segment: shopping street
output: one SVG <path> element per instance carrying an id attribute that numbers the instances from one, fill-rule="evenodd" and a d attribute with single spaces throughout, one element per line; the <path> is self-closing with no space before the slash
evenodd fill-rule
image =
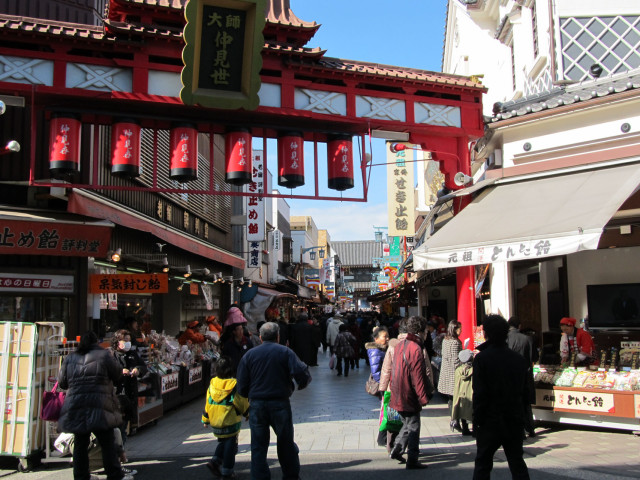
<path id="1" fill-rule="evenodd" d="M 421 437 L 422 460 L 430 465 L 426 471 L 408 471 L 387 457 L 385 449 L 376 446 L 377 402 L 363 390 L 369 370 L 364 363 L 347 378 L 337 377 L 328 367 L 328 356 L 319 355 L 320 366 L 312 368 L 313 382 L 306 390 L 295 392 L 292 398 L 296 438 L 300 451 L 303 479 L 388 479 L 397 473 L 406 478 L 425 478 L 434 479 L 471 478 L 475 451 L 474 439 L 450 432 L 446 405 L 438 397 L 423 411 Z M 631 433 L 582 428 L 573 426 L 562 427 L 546 425 L 538 428 L 538 437 L 525 440 L 525 457 L 532 479 L 609 479 L 640 478 L 640 437 Z M 203 399 L 194 401 L 167 414 L 154 425 L 144 427 L 128 441 L 129 467 L 137 469 L 136 479 L 204 479 L 213 478 L 204 464 L 216 447 L 213 435 L 201 426 L 200 417 Z M 10 468 L 10 458 L 3 457 L 0 475 L 11 480 L 68 480 L 72 478 L 71 469 L 59 462 L 24 474 Z M 240 435 L 236 471 L 239 479 L 250 479 L 250 433 L 246 422 Z M 503 453 L 498 451 L 492 479 L 511 479 Z M 275 448 L 274 436 L 269 453 L 273 479 L 281 479 Z"/>

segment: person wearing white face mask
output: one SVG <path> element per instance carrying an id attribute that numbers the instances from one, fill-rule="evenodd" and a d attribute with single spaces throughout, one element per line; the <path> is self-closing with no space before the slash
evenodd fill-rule
<path id="1" fill-rule="evenodd" d="M 111 340 L 111 351 L 118 364 L 122 369 L 122 376 L 120 380 L 116 385 L 116 393 L 120 402 L 123 419 L 123 424 L 120 428 L 123 442 L 120 458 L 122 462 L 126 462 L 126 456 L 124 449 L 126 438 L 127 425 L 130 424 L 130 430 L 134 430 L 137 425 L 138 386 L 137 382 L 138 378 L 143 376 L 148 372 L 144 362 L 140 357 L 136 349 L 131 350 L 131 336 L 128 330 L 121 329 L 115 332 Z"/>

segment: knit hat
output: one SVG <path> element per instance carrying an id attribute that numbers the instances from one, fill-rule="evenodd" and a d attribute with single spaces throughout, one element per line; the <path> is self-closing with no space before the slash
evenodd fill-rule
<path id="1" fill-rule="evenodd" d="M 209 323 L 213 323 L 216 319 L 217 318 L 213 315 L 206 317 L 206 322 Z"/>
<path id="2" fill-rule="evenodd" d="M 225 322 L 223 327 L 227 327 L 231 325 L 246 324 L 247 322 L 246 318 L 243 315 L 239 308 L 235 307 L 231 307 L 227 313 Z"/>
<path id="3" fill-rule="evenodd" d="M 193 322 L 188 323 L 187 327 L 190 328 L 194 328 L 198 326 L 199 324 L 200 323 L 196 320 L 192 321 Z"/>
<path id="4" fill-rule="evenodd" d="M 463 363 L 467 363 L 473 359 L 473 353 L 472 351 L 468 349 L 463 349 L 465 350 L 460 351 L 458 356 L 459 360 Z"/>
<path id="5" fill-rule="evenodd" d="M 564 325 L 575 326 L 576 324 L 576 319 L 571 317 L 565 317 L 560 320 L 560 325 Z"/>

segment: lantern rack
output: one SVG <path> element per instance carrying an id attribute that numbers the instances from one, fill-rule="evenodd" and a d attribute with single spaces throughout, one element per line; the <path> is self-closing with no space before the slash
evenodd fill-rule
<path id="1" fill-rule="evenodd" d="M 294 132 L 262 127 L 234 128 L 222 134 L 220 125 L 181 122 L 170 124 L 171 147 L 168 160 L 160 157 L 158 132 L 167 128 L 167 120 L 140 120 L 89 113 L 53 113 L 45 111 L 42 116 L 49 121 L 49 156 L 51 179 L 36 179 L 36 172 L 43 172 L 42 166 L 37 166 L 38 159 L 45 157 L 44 147 L 34 140 L 38 137 L 37 120 L 32 118 L 32 139 L 30 153 L 30 186 L 76 188 L 107 191 L 140 191 L 156 193 L 237 196 L 244 197 L 255 196 L 256 192 L 232 189 L 215 181 L 213 167 L 221 153 L 214 139 L 215 134 L 225 136 L 225 180 L 228 185 L 239 187 L 251 182 L 251 161 L 247 162 L 247 143 L 254 144 L 253 134 L 262 139 L 262 153 L 268 170 L 268 140 L 278 138 L 278 169 L 270 169 L 283 188 L 295 188 L 304 184 L 304 157 L 297 162 L 297 156 L 304 151 L 304 142 L 313 143 L 313 159 L 312 184 L 304 190 L 313 189 L 313 194 L 259 192 L 262 197 L 314 200 L 367 202 L 371 164 L 371 154 L 364 152 L 368 134 L 346 133 L 331 133 L 316 131 Z M 152 134 L 152 171 L 145 181 L 136 180 L 142 160 L 140 149 L 140 129 Z M 319 143 L 326 143 L 328 151 L 327 160 L 327 188 L 340 192 L 340 196 L 321 195 Z M 197 165 L 201 162 L 210 162 L 208 179 L 202 178 L 205 188 L 189 188 L 184 184 L 197 178 Z M 159 175 L 169 161 L 170 179 L 182 183 L 181 187 L 168 187 L 160 182 Z M 360 172 L 357 188 L 362 188 L 361 196 L 346 196 L 341 193 L 353 187 L 358 168 Z M 101 143 L 106 135 L 100 129 L 109 125 L 113 128 L 110 149 Z M 124 181 L 115 182 L 102 173 L 106 167 L 111 167 L 111 176 L 124 177 Z M 289 149 L 295 139 L 302 142 L 301 150 Z M 80 145 L 81 139 L 91 138 L 91 149 Z M 208 148 L 203 149 L 203 136 L 197 134 L 208 134 Z M 280 158 L 287 155 L 289 166 Z M 285 170 L 297 163 L 298 169 Z M 183 166 L 180 162 L 180 158 L 189 160 Z M 201 154 L 208 150 L 208 159 Z"/>

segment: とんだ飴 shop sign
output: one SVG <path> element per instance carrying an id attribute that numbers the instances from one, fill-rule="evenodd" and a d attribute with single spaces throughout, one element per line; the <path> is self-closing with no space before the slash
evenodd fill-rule
<path id="1" fill-rule="evenodd" d="M 94 294 L 119 293 L 168 293 L 168 274 L 160 274 L 95 274 L 90 276 L 89 292 Z"/>
<path id="2" fill-rule="evenodd" d="M 180 97 L 184 104 L 192 105 L 196 104 L 211 108 L 255 110 L 259 106 L 260 73 L 262 62 L 261 52 L 264 45 L 263 31 L 265 24 L 265 0 L 190 0 L 185 7 L 186 24 L 183 35 L 185 42 L 182 56 L 184 64 L 181 76 L 183 87 L 180 93 Z"/>

